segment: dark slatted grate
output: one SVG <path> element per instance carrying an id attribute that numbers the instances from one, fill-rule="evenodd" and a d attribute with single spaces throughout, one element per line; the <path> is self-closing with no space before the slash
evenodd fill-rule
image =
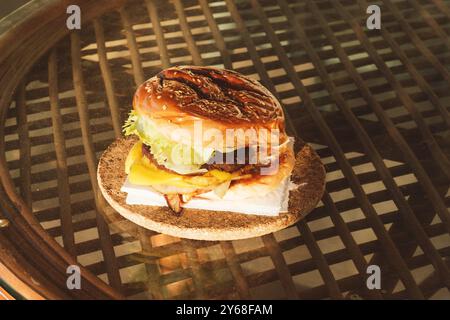
<path id="1" fill-rule="evenodd" d="M 367 299 L 414 298 L 449 298 L 450 279 L 449 264 L 450 251 L 449 134 L 450 77 L 449 64 L 450 3 L 439 0 L 387 0 L 374 2 L 382 7 L 382 29 L 370 31 L 365 28 L 367 1 L 336 1 L 250 0 L 236 1 L 176 0 L 170 1 L 130 0 L 117 10 L 105 13 L 63 39 L 32 68 L 16 91 L 16 98 L 10 107 L 5 125 L 5 151 L 10 173 L 21 195 L 45 230 L 84 266 L 126 296 L 137 298 L 363 298 Z M 124 220 L 113 211 L 98 193 L 95 170 L 99 155 L 120 133 L 136 86 L 162 69 L 175 64 L 213 65 L 234 69 L 259 80 L 279 98 L 287 112 L 289 129 L 314 146 L 327 168 L 327 188 L 321 203 L 305 220 L 285 230 L 259 238 L 228 242 L 212 242 L 181 240 L 142 229 Z M 367 265 L 378 264 L 382 271 L 382 291 L 366 290 Z"/>

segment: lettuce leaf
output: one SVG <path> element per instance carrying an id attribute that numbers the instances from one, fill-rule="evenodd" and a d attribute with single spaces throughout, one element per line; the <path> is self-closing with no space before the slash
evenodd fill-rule
<path id="1" fill-rule="evenodd" d="M 123 127 L 123 131 L 126 136 L 136 134 L 144 144 L 148 145 L 153 156 L 159 165 L 163 165 L 167 168 L 181 174 L 189 174 L 207 171 L 199 168 L 210 159 L 215 150 L 204 148 L 201 150 L 196 150 L 193 146 L 180 143 L 170 139 L 158 132 L 156 125 L 148 116 L 138 115 L 133 109 L 130 113 Z"/>

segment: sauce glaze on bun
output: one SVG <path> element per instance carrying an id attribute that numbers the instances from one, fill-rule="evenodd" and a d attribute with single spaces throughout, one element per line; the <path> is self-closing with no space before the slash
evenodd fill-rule
<path id="1" fill-rule="evenodd" d="M 197 120 L 202 120 L 202 130 L 212 129 L 220 130 L 225 138 L 225 129 L 254 129 L 257 133 L 262 128 L 267 130 L 278 129 L 280 133 L 280 144 L 286 140 L 284 116 L 282 108 L 277 99 L 263 86 L 258 82 L 233 71 L 209 67 L 187 66 L 178 66 L 164 70 L 145 82 L 137 89 L 133 102 L 133 108 L 139 114 L 144 114 L 151 118 L 158 126 L 160 131 L 169 133 L 178 128 L 193 131 L 193 123 Z M 252 138 L 240 142 L 246 145 L 257 144 L 256 140 Z M 210 140 L 203 143 L 210 143 Z"/>

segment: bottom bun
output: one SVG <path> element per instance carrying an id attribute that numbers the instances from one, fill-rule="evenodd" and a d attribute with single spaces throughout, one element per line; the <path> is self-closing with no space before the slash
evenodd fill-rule
<path id="1" fill-rule="evenodd" d="M 315 208 L 322 196 L 325 184 L 325 171 L 319 157 L 309 145 L 303 144 L 297 153 L 291 179 L 298 187 L 290 191 L 288 212 L 275 217 L 270 217 L 209 210 L 185 209 L 179 217 L 167 207 L 163 207 L 140 205 L 126 205 L 126 193 L 119 191 L 126 179 L 124 168 L 126 156 L 135 142 L 134 138 L 120 138 L 109 146 L 100 159 L 97 172 L 97 176 L 100 189 L 108 203 L 121 215 L 127 219 L 145 228 L 177 237 L 201 240 L 232 240 L 248 238 L 264 235 L 287 227 L 298 221 Z"/>

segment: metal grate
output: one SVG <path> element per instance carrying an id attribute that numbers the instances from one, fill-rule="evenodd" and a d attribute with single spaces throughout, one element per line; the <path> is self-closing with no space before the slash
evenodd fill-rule
<path id="1" fill-rule="evenodd" d="M 371 299 L 412 298 L 449 298 L 450 216 L 449 107 L 450 5 L 440 0 L 388 0 L 372 2 L 381 6 L 382 29 L 370 31 L 365 28 L 367 1 L 321 1 L 260 0 L 236 1 L 176 0 L 170 1 L 130 0 L 116 10 L 106 12 L 64 38 L 37 62 L 24 78 L 9 109 L 4 127 L 5 153 L 10 174 L 21 196 L 45 230 L 86 268 L 125 296 L 135 298 L 358 298 Z M 305 220 L 285 230 L 259 238 L 227 242 L 211 242 L 183 240 L 145 230 L 126 221 L 112 211 L 98 192 L 95 173 L 98 156 L 120 134 L 122 121 L 126 118 L 136 86 L 162 69 L 175 64 L 211 65 L 234 69 L 259 80 L 280 99 L 288 116 L 289 129 L 314 146 L 327 168 L 327 186 L 322 202 Z M 382 272 L 382 290 L 366 290 L 367 265 L 378 264 Z"/>

